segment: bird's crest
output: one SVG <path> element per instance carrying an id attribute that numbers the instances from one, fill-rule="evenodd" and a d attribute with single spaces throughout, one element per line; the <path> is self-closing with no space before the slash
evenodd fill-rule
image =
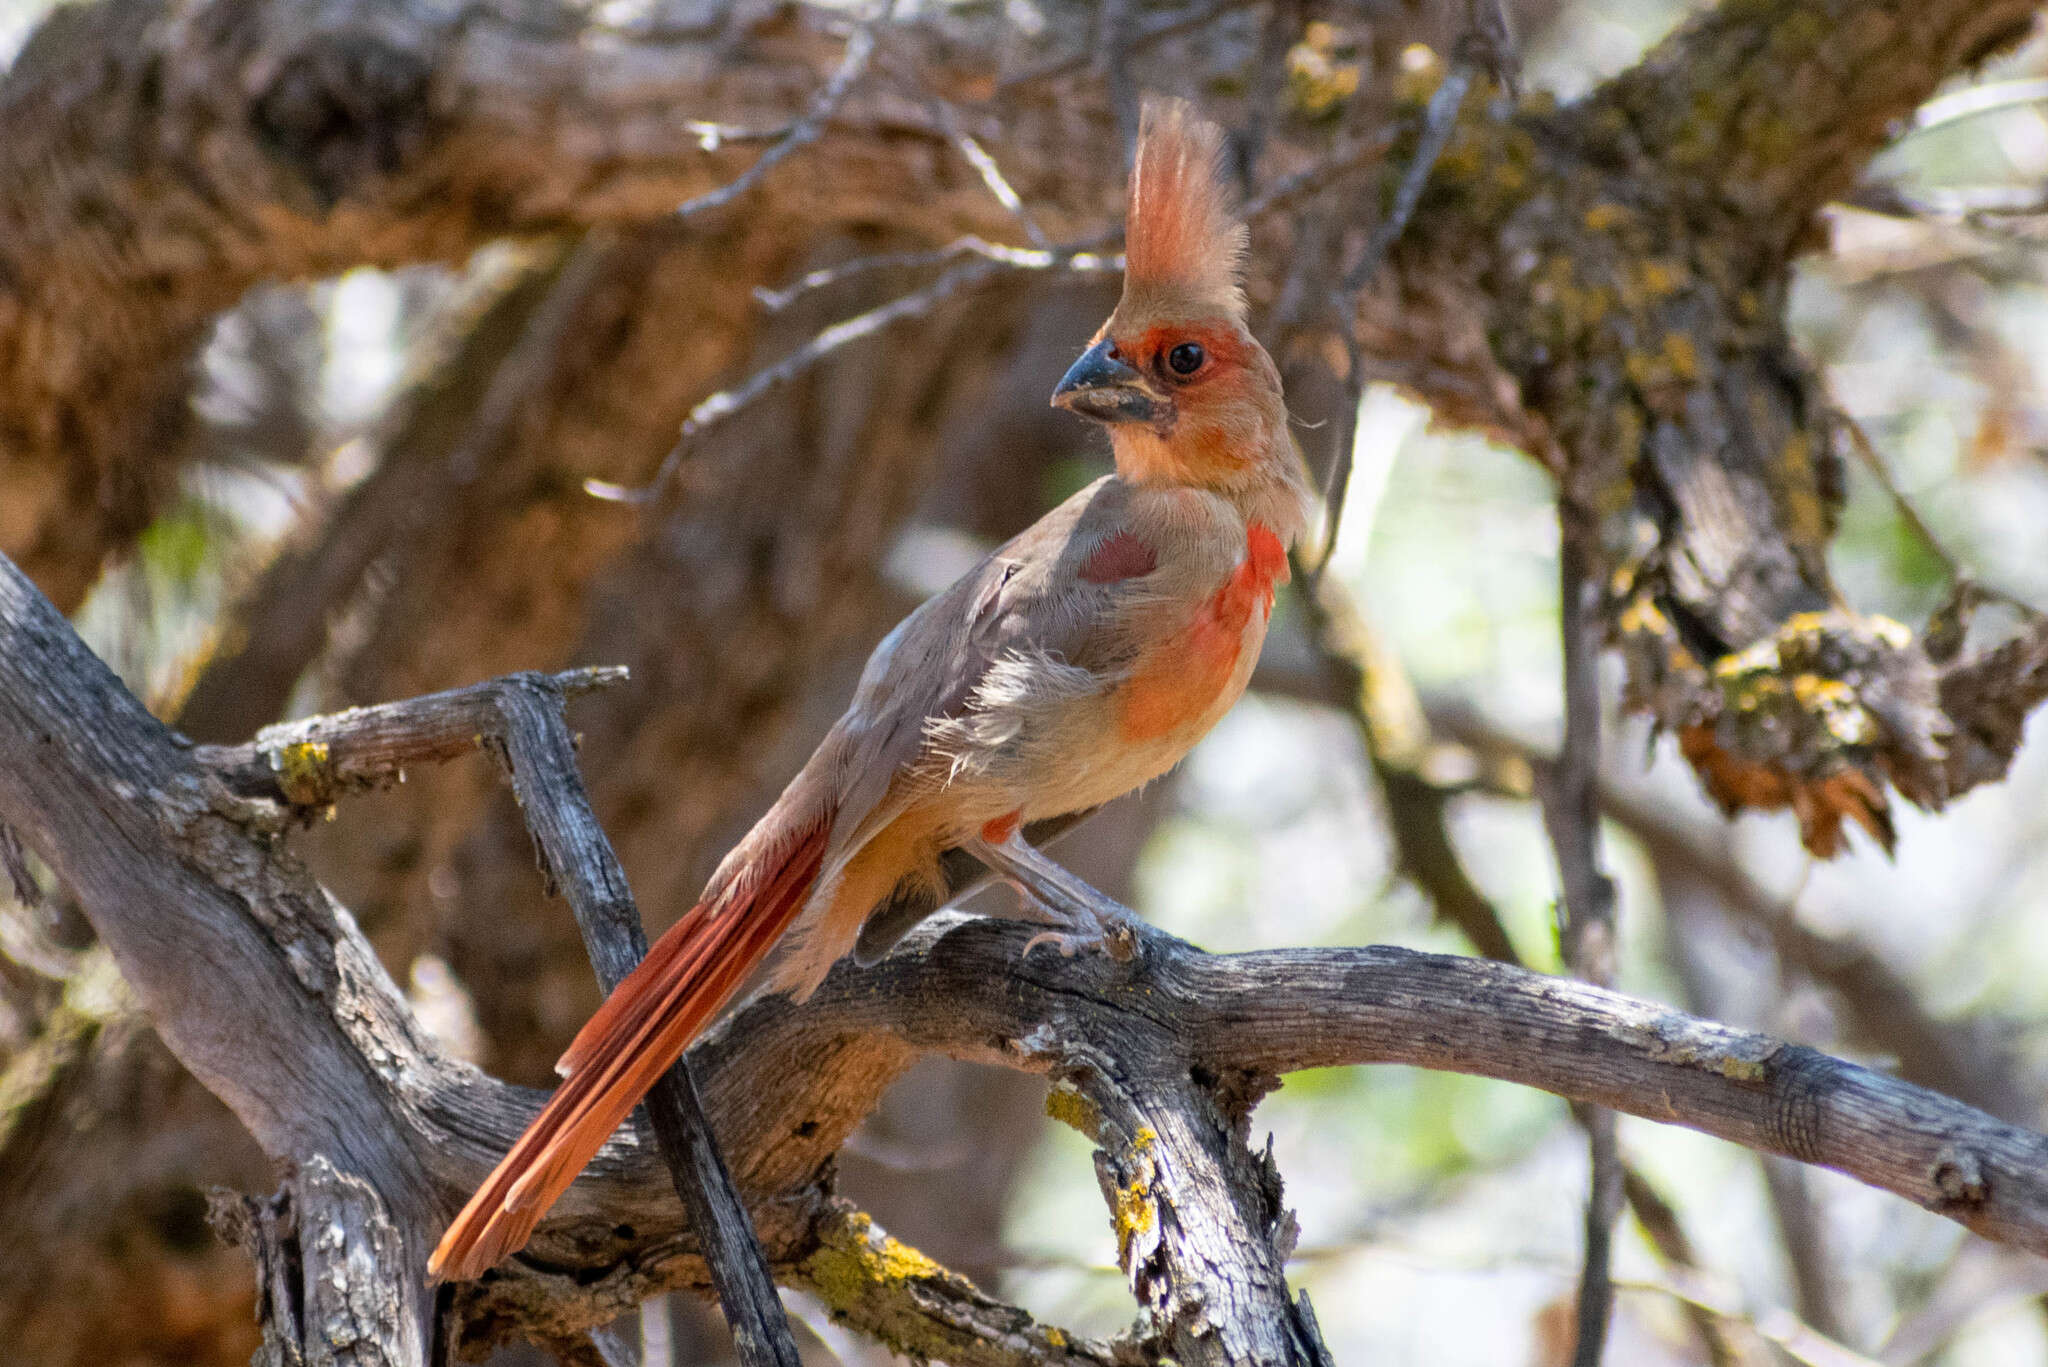
<path id="1" fill-rule="evenodd" d="M 1126 231 L 1126 296 L 1196 298 L 1242 320 L 1245 306 L 1240 280 L 1247 230 L 1233 217 L 1222 176 L 1223 133 L 1219 127 L 1199 117 L 1184 100 L 1157 98 L 1148 100 L 1141 116 L 1136 162 L 1129 185 Z"/>

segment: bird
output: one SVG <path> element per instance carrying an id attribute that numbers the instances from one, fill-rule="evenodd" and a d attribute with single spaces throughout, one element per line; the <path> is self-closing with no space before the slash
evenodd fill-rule
<path id="1" fill-rule="evenodd" d="M 1051 404 L 1106 427 L 1115 465 L 907 616 L 873 651 L 846 710 L 769 810 L 718 866 L 697 904 L 663 935 L 575 1037 L 556 1068 L 565 1080 L 447 1229 L 428 1263 L 432 1280 L 472 1280 L 526 1243 L 539 1221 L 653 1084 L 781 941 L 790 946 L 771 968 L 766 986 L 804 1000 L 849 950 L 867 963 L 947 898 L 962 852 L 1020 890 L 1027 913 L 1054 928 L 1029 940 L 1024 954 L 1050 939 L 1063 954 L 1099 947 L 1128 958 L 1132 941 L 1126 910 L 1044 855 L 1024 834 L 1142 787 L 1174 767 L 1244 692 L 1313 497 L 1291 434 L 1277 366 L 1249 329 L 1243 281 L 1248 231 L 1234 216 L 1222 168 L 1223 132 L 1179 99 L 1146 100 L 1127 188 L 1124 282 L 1117 306 L 1055 388 Z"/>

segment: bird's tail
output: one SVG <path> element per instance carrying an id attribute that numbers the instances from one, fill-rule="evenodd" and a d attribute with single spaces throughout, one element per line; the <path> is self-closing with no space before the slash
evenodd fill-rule
<path id="1" fill-rule="evenodd" d="M 647 957 L 615 990 L 575 1038 L 556 1067 L 566 1077 L 536 1118 L 453 1221 L 429 1260 L 429 1276 L 436 1280 L 470 1280 L 525 1244 L 540 1220 L 633 1108 L 762 960 L 803 910 L 822 865 L 829 823 L 820 822 L 745 870 L 717 895 L 692 909 L 655 943 Z"/>

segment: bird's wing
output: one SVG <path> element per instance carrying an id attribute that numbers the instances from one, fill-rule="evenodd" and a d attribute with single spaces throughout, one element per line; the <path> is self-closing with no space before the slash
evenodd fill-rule
<path id="1" fill-rule="evenodd" d="M 904 619 L 877 648 L 837 729 L 843 741 L 842 817 L 857 815 L 834 832 L 834 854 L 856 849 L 916 794 L 903 780 L 930 767 L 935 733 L 970 723 L 1006 670 L 1030 669 L 1032 686 L 1090 694 L 1111 684 L 1136 648 L 1114 626 L 1150 594 L 1158 553 L 1129 529 L 1130 487 L 1108 476 L 1078 492 Z"/>

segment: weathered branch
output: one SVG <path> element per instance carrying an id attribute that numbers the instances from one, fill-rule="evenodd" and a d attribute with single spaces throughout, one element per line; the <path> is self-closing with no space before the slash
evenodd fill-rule
<path id="1" fill-rule="evenodd" d="M 647 941 L 622 868 L 590 807 L 561 710 L 568 695 L 624 680 L 624 670 L 584 669 L 555 678 L 533 675 L 509 677 L 426 698 L 271 728 L 253 743 L 261 769 L 239 756 L 216 758 L 245 791 L 270 791 L 296 806 L 326 806 L 341 789 L 394 782 L 407 762 L 446 759 L 482 744 L 503 758 L 533 838 L 544 875 L 569 901 L 603 987 L 612 991 L 646 955 Z M 680 1060 L 649 1094 L 647 1107 L 675 1188 L 706 1248 L 711 1275 L 744 1362 L 795 1367 L 796 1347 L 737 1192 L 709 1130 L 686 1060 Z"/>
<path id="2" fill-rule="evenodd" d="M 1857 1048 L 1896 1059 L 1898 1074 L 1925 1087 L 1938 1088 L 2003 1119 L 2024 1123 L 2036 1109 L 1997 1040 L 1982 1037 L 1966 1023 L 1937 1021 L 1917 998 L 1912 986 L 1868 948 L 1852 939 L 1824 936 L 1801 923 L 1792 907 L 1760 884 L 1706 833 L 1688 830 L 1642 791 L 1610 773 L 1599 786 L 1602 813 L 1639 841 L 1658 866 L 1674 866 L 1713 889 L 1728 913 L 1768 937 L 1781 963 L 1830 991 L 1840 1001 L 1845 1035 Z M 1437 703 L 1428 710 L 1433 725 L 1474 750 L 1497 772 L 1550 763 L 1548 754 L 1490 724 L 1466 706 Z M 1497 781 L 1489 786 L 1503 796 L 1529 796 Z"/>
<path id="3" fill-rule="evenodd" d="M 841 967 L 803 1008 L 778 997 L 752 1002 L 693 1052 L 711 1112 L 775 1264 L 788 1270 L 821 1247 L 829 1155 L 918 1050 L 1075 1077 L 1110 1060 L 1158 1060 L 1159 1069 L 1115 1075 L 1139 1095 L 1198 1077 L 1222 1116 L 1239 1112 L 1265 1079 L 1299 1068 L 1391 1061 L 1500 1077 L 1838 1169 L 2016 1246 L 2048 1254 L 2048 1137 L 2001 1123 L 1947 1098 L 1817 1053 L 1591 987 L 1477 961 L 1382 948 L 1212 956 L 1152 931 L 1137 962 L 1018 956 L 1027 927 L 942 918 L 872 970 Z M 291 808 L 238 795 L 122 690 L 11 566 L 0 567 L 0 814 L 76 893 L 168 1042 L 233 1107 L 271 1154 L 365 1180 L 382 1196 L 413 1276 L 425 1255 L 414 1234 L 453 1206 L 532 1114 L 534 1099 L 446 1059 L 419 1030 L 346 915 L 320 894 L 277 841 Z M 517 1332 L 565 1333 L 601 1321 L 661 1287 L 701 1282 L 650 1144 L 629 1126 L 562 1202 L 528 1255 L 457 1296 L 471 1344 Z M 1171 1255 L 1198 1268 L 1200 1241 L 1161 1221 Z M 1277 1214 L 1250 1224 L 1279 1246 Z M 236 784 L 267 770 L 234 765 Z"/>
<path id="4" fill-rule="evenodd" d="M 2002 775 L 2009 750 L 1981 743 L 2048 696 L 2048 676 L 2024 669 L 2002 707 L 1955 683 L 1983 662 L 1936 661 L 1905 627 L 1843 608 L 1825 563 L 1841 493 L 1841 422 L 1786 334 L 1782 309 L 1793 255 L 1808 238 L 1813 210 L 1849 184 L 1886 133 L 1948 75 L 2023 35 L 2036 10 L 2030 0 L 1776 0 L 1716 7 L 1673 35 L 1636 68 L 1567 110 L 1468 111 L 1393 262 L 1401 288 L 1372 292 L 1360 318 L 1371 374 L 1415 389 L 1445 418 L 1493 428 L 1542 458 L 1559 477 L 1561 499 L 1593 528 L 1606 634 L 1629 663 L 1627 701 L 1677 734 L 1712 795 L 1728 809 L 1791 807 L 1816 854 L 1842 849 L 1845 821 L 1889 844 L 1888 787 L 1928 808 Z"/>

